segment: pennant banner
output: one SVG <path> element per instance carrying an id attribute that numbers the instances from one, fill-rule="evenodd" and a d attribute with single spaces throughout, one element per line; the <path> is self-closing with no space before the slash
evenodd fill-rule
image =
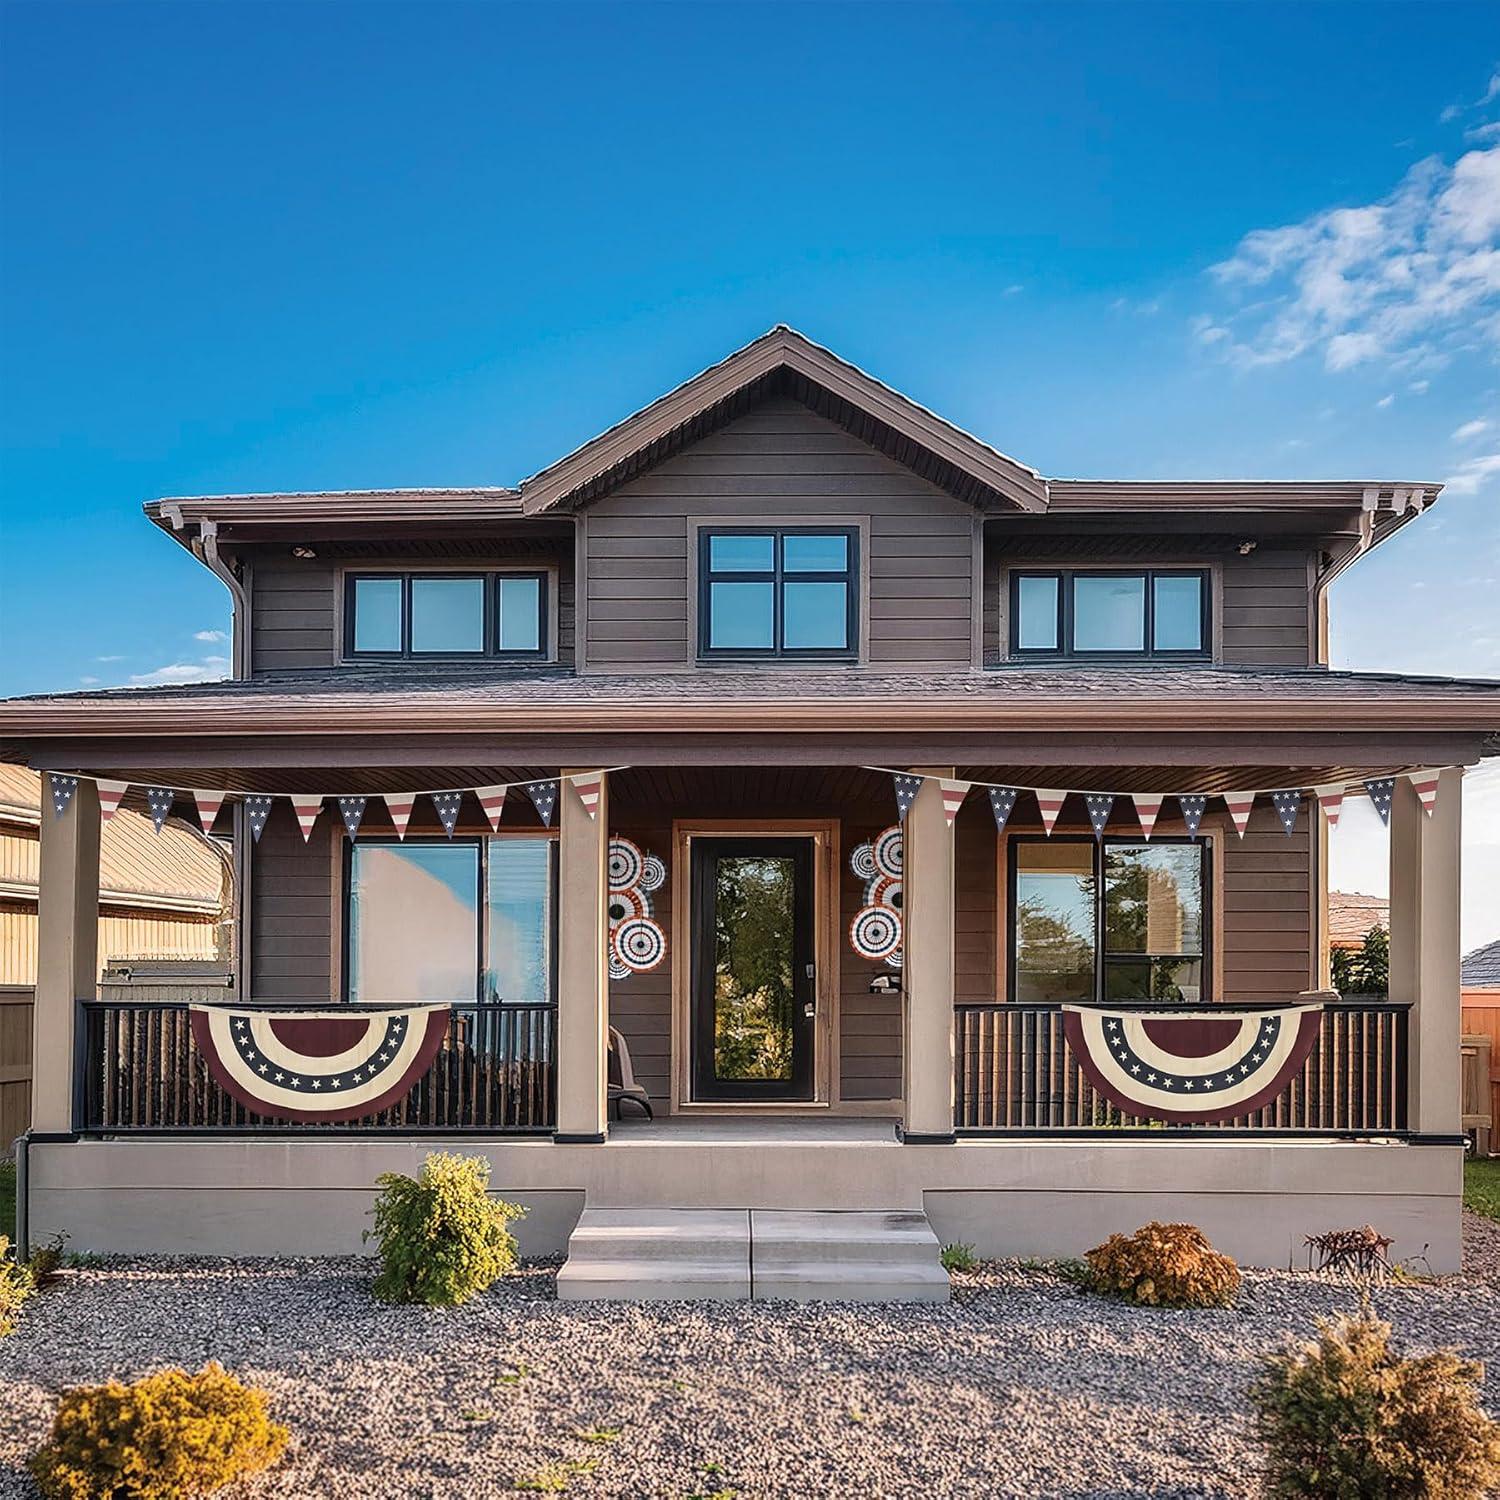
<path id="1" fill-rule="evenodd" d="M 337 800 L 344 826 L 351 841 L 356 840 L 367 803 L 367 798 L 363 796 L 339 796 Z"/>
<path id="2" fill-rule="evenodd" d="M 1430 817 L 1433 812 L 1440 775 L 1438 771 L 1423 771 L 1409 774 L 1408 778 L 1417 794 L 1424 812 Z"/>
<path id="3" fill-rule="evenodd" d="M 272 796 L 261 794 L 250 794 L 245 797 L 244 802 L 246 817 L 249 823 L 254 843 L 258 843 L 269 816 L 273 801 Z"/>
<path id="4" fill-rule="evenodd" d="M 1255 792 L 1232 792 L 1224 794 L 1224 801 L 1240 839 L 1244 837 L 1255 800 Z"/>
<path id="5" fill-rule="evenodd" d="M 1274 790 L 1271 795 L 1274 806 L 1287 836 L 1291 836 L 1296 826 L 1303 795 L 1302 790 Z"/>
<path id="6" fill-rule="evenodd" d="M 309 841 L 312 829 L 322 808 L 323 798 L 321 794 L 294 794 L 290 797 L 305 844 Z"/>
<path id="7" fill-rule="evenodd" d="M 1108 823 L 1113 806 L 1114 798 L 1108 794 L 1087 794 L 1085 801 L 1089 818 L 1096 838 L 1102 838 Z"/>
<path id="8" fill-rule="evenodd" d="M 897 804 L 898 820 L 903 822 L 921 788 L 923 778 L 906 773 L 893 773 L 893 786 Z"/>
<path id="9" fill-rule="evenodd" d="M 1207 797 L 1203 795 L 1191 794 L 1193 795 L 1179 795 L 1176 799 L 1189 836 L 1196 837 L 1202 817 L 1206 809 Z"/>
<path id="10" fill-rule="evenodd" d="M 158 787 L 147 787 L 146 792 L 148 810 L 156 832 L 160 832 L 171 810 L 175 797 L 174 790 Z"/>
<path id="11" fill-rule="evenodd" d="M 956 780 L 940 779 L 939 783 L 940 787 L 947 824 L 951 828 L 954 824 L 958 812 L 970 788 L 971 783 Z"/>
<path id="12" fill-rule="evenodd" d="M 197 808 L 201 827 L 204 833 L 210 833 L 225 799 L 225 793 L 219 791 L 203 790 L 193 790 L 190 794 L 193 798 Z"/>
<path id="13" fill-rule="evenodd" d="M 56 817 L 61 817 L 66 813 L 78 786 L 78 777 L 55 773 L 49 773 L 49 789 Z"/>
<path id="14" fill-rule="evenodd" d="M 1344 787 L 1342 783 L 1317 786 L 1313 790 L 1330 829 L 1337 827 L 1344 796 Z"/>
<path id="15" fill-rule="evenodd" d="M 1364 784 L 1368 795 L 1383 824 L 1389 826 L 1395 782 L 1394 777 L 1367 779 Z"/>
<path id="16" fill-rule="evenodd" d="M 550 827 L 559 792 L 559 782 L 554 779 L 526 783 L 526 790 L 543 825 Z"/>
<path id="17" fill-rule="evenodd" d="M 1067 795 L 1066 791 L 1037 789 L 1035 793 L 1045 831 L 1050 836 L 1054 828 Z"/>
<path id="18" fill-rule="evenodd" d="M 603 774 L 595 772 L 587 775 L 569 777 L 591 822 L 597 818 L 603 783 Z"/>
<path id="19" fill-rule="evenodd" d="M 475 789 L 475 795 L 493 831 L 499 833 L 507 790 L 506 784 Z"/>
<path id="20" fill-rule="evenodd" d="M 402 793 L 400 794 L 386 794 L 384 798 L 389 816 L 396 830 L 398 838 L 404 840 L 416 798 L 415 793 Z"/>
<path id="21" fill-rule="evenodd" d="M 100 808 L 101 818 L 107 821 L 117 811 L 128 788 L 128 782 L 100 778 L 96 783 Z"/>
<path id="22" fill-rule="evenodd" d="M 451 839 L 455 831 L 461 808 L 463 794 L 461 790 L 451 790 L 431 794 L 431 799 L 441 824 L 447 836 Z"/>
<path id="23" fill-rule="evenodd" d="M 1016 803 L 1018 792 L 1016 788 L 993 786 L 989 788 L 989 797 L 997 831 L 1003 831 Z"/>
<path id="24" fill-rule="evenodd" d="M 1145 839 L 1149 841 L 1164 800 L 1162 794 L 1146 794 L 1134 793 L 1132 797 L 1137 817 Z"/>

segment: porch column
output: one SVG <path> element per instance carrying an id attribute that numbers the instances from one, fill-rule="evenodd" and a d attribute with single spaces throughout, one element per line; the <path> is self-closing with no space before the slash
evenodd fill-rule
<path id="1" fill-rule="evenodd" d="M 99 876 L 101 819 L 96 785 L 80 777 L 69 808 L 60 816 L 55 811 L 45 775 L 41 795 L 37 981 L 34 1000 L 31 1127 L 37 1133 L 66 1133 L 73 1129 L 74 1070 L 76 1001 L 96 996 L 98 979 Z"/>
<path id="2" fill-rule="evenodd" d="M 604 778 L 596 817 L 591 819 L 564 770 L 558 798 L 559 849 L 557 1065 L 557 1142 L 603 1143 L 607 1132 L 607 1062 L 608 994 L 607 913 L 608 777 Z"/>
<path id="3" fill-rule="evenodd" d="M 903 882 L 905 1022 L 903 1135 L 907 1141 L 919 1143 L 948 1142 L 954 1140 L 954 1042 L 955 874 L 953 829 L 948 826 L 937 777 L 953 777 L 953 767 L 915 769 L 926 778 L 906 817 L 903 842 Z"/>
<path id="4" fill-rule="evenodd" d="M 1442 772 L 1431 817 L 1424 813 L 1415 790 L 1405 778 L 1396 779 L 1390 821 L 1390 924 L 1389 991 L 1391 1000 L 1414 1003 L 1409 1020 L 1408 1125 L 1414 1131 L 1457 1135 L 1460 1130 L 1460 942 L 1461 772 L 1454 768 Z"/>

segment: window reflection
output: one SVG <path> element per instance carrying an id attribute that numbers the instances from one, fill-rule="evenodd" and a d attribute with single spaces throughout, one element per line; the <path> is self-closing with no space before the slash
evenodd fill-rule
<path id="1" fill-rule="evenodd" d="M 1094 999 L 1095 917 L 1096 888 L 1091 845 L 1060 843 L 1027 843 L 1016 846 L 1016 869 L 1014 889 L 1015 999 L 1022 1002 L 1045 1003 Z"/>

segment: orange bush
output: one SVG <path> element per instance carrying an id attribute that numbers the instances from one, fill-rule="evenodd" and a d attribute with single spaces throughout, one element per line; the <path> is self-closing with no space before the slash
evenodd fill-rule
<path id="1" fill-rule="evenodd" d="M 1171 1307 L 1204 1307 L 1228 1305 L 1237 1293 L 1242 1281 L 1234 1260 L 1214 1250 L 1202 1231 L 1190 1224 L 1165 1224 L 1153 1221 L 1130 1235 L 1116 1234 L 1086 1254 L 1091 1289 L 1139 1303 Z"/>

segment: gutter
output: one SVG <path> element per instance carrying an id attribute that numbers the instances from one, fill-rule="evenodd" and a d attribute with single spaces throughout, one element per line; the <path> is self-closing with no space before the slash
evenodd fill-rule
<path id="1" fill-rule="evenodd" d="M 198 523 L 198 535 L 188 538 L 188 545 L 195 556 L 227 585 L 232 599 L 232 675 L 238 680 L 249 676 L 249 605 L 247 593 L 241 580 L 222 558 L 218 546 L 218 522 L 202 518 Z M 186 524 L 180 503 L 163 501 L 160 509 L 175 531 L 181 532 Z"/>

